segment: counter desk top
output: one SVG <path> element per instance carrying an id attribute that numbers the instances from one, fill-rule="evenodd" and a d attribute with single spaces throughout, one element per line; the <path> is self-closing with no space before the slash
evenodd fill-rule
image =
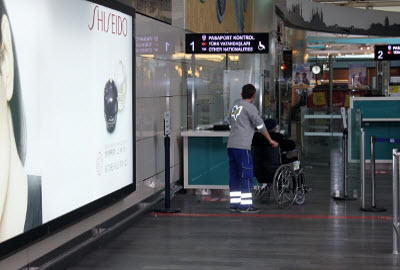
<path id="1" fill-rule="evenodd" d="M 181 133 L 181 136 L 184 137 L 229 137 L 230 131 L 221 131 L 207 130 L 203 130 L 195 131 L 189 130 L 191 131 L 185 131 Z"/>

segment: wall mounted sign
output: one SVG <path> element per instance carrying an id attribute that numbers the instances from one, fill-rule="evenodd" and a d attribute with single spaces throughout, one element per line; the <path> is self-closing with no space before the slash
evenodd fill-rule
<path id="1" fill-rule="evenodd" d="M 391 44 L 387 44 L 389 45 L 375 45 L 374 56 L 375 61 L 396 60 L 400 60 L 400 44 L 395 45 Z"/>
<path id="2" fill-rule="evenodd" d="M 135 36 L 136 40 L 136 52 L 138 55 L 149 54 L 175 54 L 175 45 L 176 41 L 170 35 L 166 34 L 156 33 L 158 34 L 138 35 Z"/>
<path id="3" fill-rule="evenodd" d="M 268 46 L 269 42 L 269 33 L 254 33 L 232 34 L 228 34 L 224 33 L 220 34 L 208 33 L 204 33 L 202 34 L 186 34 L 185 52 L 189 54 L 194 53 L 198 54 L 211 53 L 269 53 L 269 48 Z"/>
<path id="4" fill-rule="evenodd" d="M 165 113 L 164 111 L 164 135 L 169 135 L 170 133 L 170 111 L 166 111 Z"/>

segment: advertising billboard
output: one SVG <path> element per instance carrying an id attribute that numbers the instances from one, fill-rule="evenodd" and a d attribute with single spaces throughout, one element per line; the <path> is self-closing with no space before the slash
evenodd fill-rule
<path id="1" fill-rule="evenodd" d="M 0 168 L 0 257 L 13 245 L 10 241 L 23 235 L 25 243 L 59 228 L 58 224 L 67 224 L 135 190 L 134 106 L 134 10 L 110 1 L 64 0 L 0 0 Z M 35 229 L 35 235 L 31 237 L 25 236 Z"/>
<path id="2" fill-rule="evenodd" d="M 292 84 L 294 88 L 306 88 L 306 89 L 310 87 L 311 73 L 310 65 L 308 64 L 293 64 L 292 71 Z"/>
<path id="3" fill-rule="evenodd" d="M 364 64 L 359 64 L 355 65 L 349 65 L 348 84 L 348 88 L 351 89 L 366 89 L 368 85 L 367 76 L 366 77 L 367 72 L 366 65 Z"/>

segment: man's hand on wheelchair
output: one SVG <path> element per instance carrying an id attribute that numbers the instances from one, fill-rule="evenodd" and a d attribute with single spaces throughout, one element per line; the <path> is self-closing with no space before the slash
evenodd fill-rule
<path id="1" fill-rule="evenodd" d="M 270 143 L 272 146 L 272 147 L 276 148 L 274 147 L 278 147 L 279 144 L 275 141 L 271 139 Z"/>

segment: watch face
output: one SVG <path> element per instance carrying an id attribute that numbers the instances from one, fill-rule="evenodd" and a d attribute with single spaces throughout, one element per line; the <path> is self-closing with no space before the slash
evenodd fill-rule
<path id="1" fill-rule="evenodd" d="M 118 109 L 118 94 L 116 86 L 113 80 L 111 78 L 106 84 L 104 90 L 104 113 L 107 131 L 111 134 L 114 130 L 116 125 Z"/>
<path id="2" fill-rule="evenodd" d="M 319 74 L 321 70 L 320 66 L 316 65 L 312 67 L 312 72 L 315 74 Z"/>

